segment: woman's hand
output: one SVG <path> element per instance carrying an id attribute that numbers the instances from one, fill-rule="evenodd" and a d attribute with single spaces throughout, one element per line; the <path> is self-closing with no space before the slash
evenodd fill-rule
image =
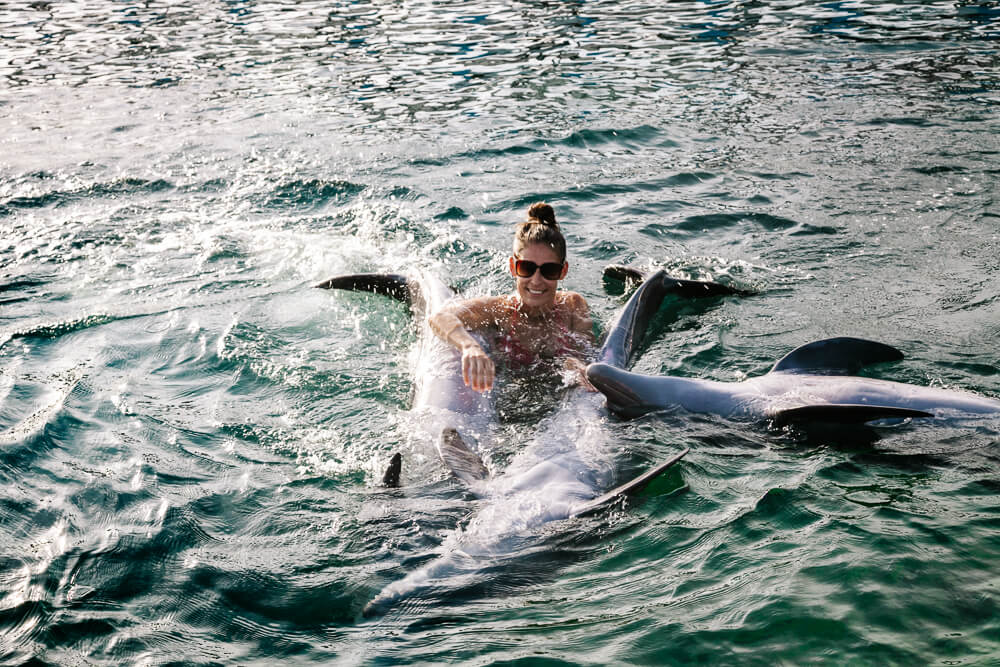
<path id="1" fill-rule="evenodd" d="M 572 374 L 576 375 L 578 384 L 588 391 L 596 392 L 599 390 L 591 384 L 587 378 L 586 373 L 587 364 L 581 360 L 573 357 L 567 357 L 564 361 L 564 368 Z"/>
<path id="2" fill-rule="evenodd" d="M 462 348 L 462 373 L 465 384 L 478 392 L 486 391 L 492 388 L 495 376 L 495 367 L 493 362 L 490 358 L 476 342 Z"/>
<path id="3" fill-rule="evenodd" d="M 492 388 L 495 376 L 495 368 L 493 362 L 470 332 L 496 325 L 497 303 L 503 303 L 503 297 L 483 297 L 475 299 L 450 303 L 428 317 L 428 324 L 437 336 L 460 351 L 462 355 L 462 375 L 465 384 L 479 393 Z"/>

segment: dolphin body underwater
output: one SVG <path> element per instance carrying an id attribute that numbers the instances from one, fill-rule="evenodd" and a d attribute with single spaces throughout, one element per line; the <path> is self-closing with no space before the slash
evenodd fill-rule
<path id="1" fill-rule="evenodd" d="M 448 535 L 431 561 L 385 587 L 363 609 L 364 616 L 380 615 L 405 599 L 436 590 L 454 590 L 480 582 L 484 572 L 511 554 L 526 535 L 544 523 L 596 512 L 622 497 L 639 491 L 685 456 L 687 449 L 629 482 L 605 492 L 614 477 L 614 449 L 601 419 L 604 397 L 577 387 L 570 390 L 557 411 L 542 420 L 532 441 L 514 456 L 501 475 L 493 477 L 466 439 L 482 437 L 495 415 L 489 397 L 467 388 L 461 378 L 460 354 L 431 333 L 426 316 L 455 296 L 451 289 L 430 273 L 422 272 L 409 275 L 364 274 L 334 277 L 315 286 L 320 288 L 375 292 L 409 303 L 421 333 L 413 409 L 420 416 L 415 420 L 435 442 L 444 464 L 483 502 L 466 526 Z M 609 329 L 597 357 L 604 366 L 625 368 L 666 296 L 707 297 L 742 293 L 735 289 L 716 283 L 674 279 L 660 271 L 646 279 L 634 292 Z M 401 460 L 395 455 L 383 482 L 391 486 L 398 484 Z"/>
<path id="2" fill-rule="evenodd" d="M 606 363 L 592 363 L 586 370 L 588 380 L 606 396 L 608 410 L 622 417 L 633 418 L 646 413 L 678 408 L 694 413 L 706 413 L 734 419 L 770 420 L 776 425 L 818 423 L 858 425 L 880 420 L 974 418 L 1000 416 L 1000 401 L 970 393 L 856 376 L 864 366 L 902 360 L 903 353 L 889 345 L 857 338 L 840 337 L 812 342 L 795 349 L 780 360 L 764 375 L 733 383 L 671 376 L 657 376 L 633 373 Z"/>

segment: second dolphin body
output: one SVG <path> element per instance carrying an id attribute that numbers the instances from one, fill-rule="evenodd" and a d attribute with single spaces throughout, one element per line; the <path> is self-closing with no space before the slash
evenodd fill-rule
<path id="1" fill-rule="evenodd" d="M 679 408 L 690 412 L 712 414 L 735 419 L 769 419 L 778 424 L 793 422 L 822 422 L 858 424 L 884 419 L 1000 416 L 1000 401 L 970 393 L 856 376 L 864 366 L 902 360 L 903 353 L 891 346 L 858 338 L 841 337 L 812 342 L 795 349 L 776 363 L 767 374 L 740 382 L 729 383 L 702 379 L 632 373 L 605 363 L 590 364 L 586 376 L 606 397 L 609 410 L 628 419 L 650 412 Z"/>

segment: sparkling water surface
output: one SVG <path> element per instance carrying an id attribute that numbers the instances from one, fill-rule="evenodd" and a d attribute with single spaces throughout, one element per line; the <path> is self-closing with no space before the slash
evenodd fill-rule
<path id="1" fill-rule="evenodd" d="M 874 440 L 855 434 L 799 434 L 675 412 L 630 422 L 600 416 L 620 482 L 690 446 L 687 459 L 626 506 L 533 530 L 501 562 L 487 561 L 476 585 L 431 591 L 370 620 L 360 611 L 383 587 L 431 560 L 482 505 L 447 474 L 409 412 L 417 336 L 405 306 L 379 297 L 314 290 L 310 285 L 337 273 L 429 268 L 469 295 L 502 292 L 512 227 L 534 200 L 553 204 L 568 236 L 571 264 L 566 286 L 585 295 L 603 329 L 625 297 L 601 276 L 607 263 L 628 263 L 752 289 L 752 297 L 668 303 L 635 368 L 732 382 L 766 372 L 775 359 L 804 342 L 840 334 L 873 338 L 903 349 L 906 360 L 870 370 L 872 376 L 1000 396 L 1000 210 L 996 195 L 1000 160 L 1000 6 L 994 1 L 930 2 L 331 2 L 7 2 L 0 10 L 0 657 L 4 664 L 997 664 L 1000 659 L 1000 444 L 997 423 L 885 426 Z M 487 461 L 497 472 L 539 429 L 538 415 L 527 409 L 499 424 Z M 381 470 L 395 451 L 404 453 L 403 489 L 380 489 Z"/>

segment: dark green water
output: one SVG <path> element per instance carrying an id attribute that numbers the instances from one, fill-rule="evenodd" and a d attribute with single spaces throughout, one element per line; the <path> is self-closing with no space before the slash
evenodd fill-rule
<path id="1" fill-rule="evenodd" d="M 757 296 L 669 306 L 637 369 L 733 381 L 765 372 L 776 358 L 806 341 L 840 334 L 874 338 L 902 348 L 908 359 L 874 371 L 880 377 L 1000 396 L 1000 210 L 996 186 L 1000 166 L 1000 9 L 995 2 L 298 2 L 228 2 L 214 3 L 9 3 L 0 7 L 0 657 L 5 664 L 954 664 L 1000 665 L 1000 448 L 996 425 L 885 428 L 875 443 L 829 433 L 806 439 L 756 426 L 681 415 L 601 424 L 623 479 L 689 446 L 686 460 L 627 508 L 544 526 L 472 588 L 438 592 L 369 621 L 360 610 L 382 587 L 422 565 L 480 506 L 449 477 L 409 415 L 415 336 L 404 308 L 384 300 L 309 288 L 334 273 L 430 267 L 472 295 L 509 289 L 504 267 L 513 222 L 537 199 L 553 203 L 570 238 L 569 288 L 585 294 L 603 324 L 623 301 L 600 280 L 605 264 L 629 262 L 754 289 Z M 531 419 L 512 419 L 500 426 L 492 463 L 499 467 L 536 431 Z M 394 450 L 407 456 L 403 490 L 379 490 L 380 471 Z"/>

